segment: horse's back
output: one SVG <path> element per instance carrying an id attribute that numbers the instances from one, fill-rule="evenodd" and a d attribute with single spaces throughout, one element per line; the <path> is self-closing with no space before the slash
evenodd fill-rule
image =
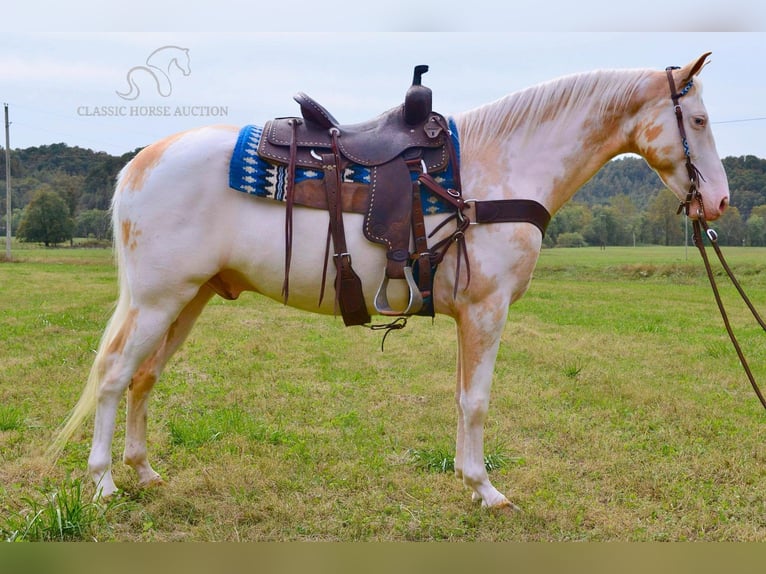
<path id="1" fill-rule="evenodd" d="M 163 175 L 178 176 L 181 169 L 185 174 L 196 168 L 201 168 L 209 162 L 213 162 L 209 167 L 226 169 L 231 156 L 239 128 L 235 126 L 219 125 L 221 126 L 209 126 L 181 132 L 168 136 L 143 148 L 122 170 L 119 177 L 114 201 L 120 200 L 122 192 L 140 192 L 153 179 Z"/>

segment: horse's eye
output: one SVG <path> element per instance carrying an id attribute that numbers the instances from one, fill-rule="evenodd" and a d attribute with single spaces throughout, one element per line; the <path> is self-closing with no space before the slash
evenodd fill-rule
<path id="1" fill-rule="evenodd" d="M 702 116 L 697 116 L 693 118 L 693 122 L 696 127 L 701 127 L 699 128 L 705 127 L 706 123 L 706 118 Z"/>

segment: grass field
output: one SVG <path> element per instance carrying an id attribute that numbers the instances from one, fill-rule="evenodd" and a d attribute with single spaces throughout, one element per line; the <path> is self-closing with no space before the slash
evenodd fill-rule
<path id="1" fill-rule="evenodd" d="M 119 462 L 124 428 L 119 423 L 115 443 L 115 479 L 125 492 L 109 505 L 89 503 L 94 489 L 85 475 L 91 424 L 69 446 L 55 467 L 48 468 L 40 455 L 78 397 L 116 294 L 115 272 L 109 250 L 25 248 L 15 249 L 16 262 L 0 263 L 0 530 L 6 539 L 89 539 L 127 541 L 351 540 L 552 541 L 579 540 L 675 541 L 766 540 L 766 471 L 765 414 L 752 392 L 725 333 L 698 256 L 692 248 L 557 249 L 544 251 L 528 294 L 511 309 L 497 363 L 487 431 L 487 461 L 494 484 L 524 510 L 511 516 L 479 509 L 450 470 L 455 426 L 454 389 L 455 339 L 451 320 L 412 319 L 405 330 L 392 333 L 381 353 L 379 332 L 344 327 L 341 320 L 298 312 L 250 293 L 234 303 L 215 298 L 155 389 L 149 412 L 149 446 L 154 466 L 168 482 L 164 487 L 140 491 L 131 470 Z M 758 380 L 766 384 L 766 337 L 728 286 L 722 290 L 742 345 Z M 766 311 L 766 248 L 730 248 L 724 251 L 756 306 Z"/>

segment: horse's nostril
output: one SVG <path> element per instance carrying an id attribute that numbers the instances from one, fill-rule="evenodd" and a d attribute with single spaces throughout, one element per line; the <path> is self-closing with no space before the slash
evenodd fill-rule
<path id="1" fill-rule="evenodd" d="M 719 210 L 722 214 L 724 212 L 728 205 L 729 201 L 728 197 L 724 197 L 721 201 L 719 206 Z"/>

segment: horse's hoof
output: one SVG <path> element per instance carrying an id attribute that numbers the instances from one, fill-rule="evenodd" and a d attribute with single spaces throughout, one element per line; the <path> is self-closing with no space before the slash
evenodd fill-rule
<path id="1" fill-rule="evenodd" d="M 93 497 L 93 501 L 97 503 L 100 502 L 108 502 L 112 499 L 120 495 L 121 491 L 115 488 L 115 489 L 108 491 L 104 491 L 103 489 L 99 489 Z"/>
<path id="2" fill-rule="evenodd" d="M 499 503 L 490 507 L 491 511 L 509 515 L 515 514 L 521 512 L 521 508 L 506 499 Z"/>
<path id="3" fill-rule="evenodd" d="M 145 480 L 139 482 L 139 488 L 146 489 L 158 487 L 162 487 L 166 484 L 162 477 L 157 475 Z"/>

